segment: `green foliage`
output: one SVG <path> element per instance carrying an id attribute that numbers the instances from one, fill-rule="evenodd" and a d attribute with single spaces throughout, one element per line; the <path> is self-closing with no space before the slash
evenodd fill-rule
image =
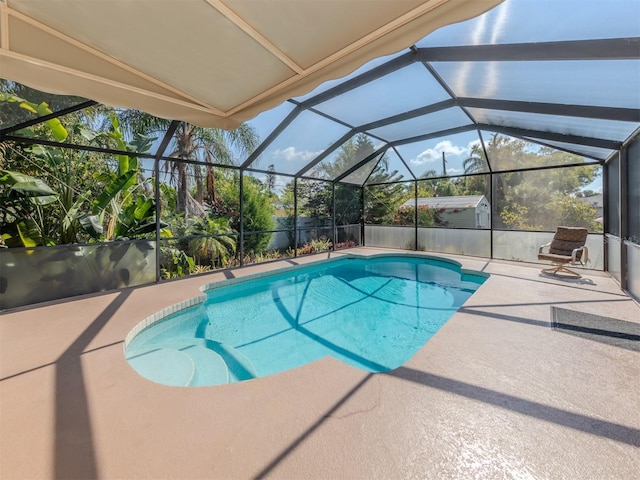
<path id="1" fill-rule="evenodd" d="M 179 278 L 187 275 L 195 270 L 196 266 L 193 258 L 185 253 L 182 249 L 171 246 L 161 246 L 160 257 L 160 267 L 162 276 L 167 279 L 174 278 Z"/>
<path id="2" fill-rule="evenodd" d="M 143 194 L 146 190 L 139 178 L 140 172 L 137 157 L 126 153 L 113 155 L 115 171 L 111 170 L 108 162 L 96 153 L 43 145 L 15 146 L 4 151 L 4 164 L 17 168 L 10 175 L 4 175 L 2 193 L 8 193 L 13 201 L 5 202 L 1 221 L 4 236 L 10 245 L 23 246 L 75 243 L 89 239 L 106 240 L 144 236 L 155 230 L 155 205 Z M 151 140 L 138 134 L 128 143 L 114 114 L 106 116 L 111 127 L 105 132 L 92 130 L 86 117 L 75 115 L 65 116 L 66 125 L 62 125 L 59 119 L 23 129 L 19 133 L 24 136 L 50 138 L 61 141 L 78 134 L 87 143 L 114 148 L 126 152 L 144 152 L 151 146 Z M 21 108 L 40 116 L 51 113 L 45 103 L 36 104 L 14 95 L 0 93 L 0 100 L 19 104 Z M 15 216 L 20 209 L 20 218 Z M 96 197 L 94 191 L 101 192 Z"/>
<path id="3" fill-rule="evenodd" d="M 174 133 L 173 150 L 167 153 L 168 157 L 179 159 L 204 162 L 209 165 L 188 164 L 183 162 L 169 161 L 165 162 L 163 170 L 177 190 L 175 212 L 188 216 L 190 199 L 201 205 L 206 201 L 213 203 L 217 201 L 215 176 L 213 164 L 224 165 L 234 165 L 238 163 L 238 156 L 243 159 L 258 146 L 259 138 L 254 128 L 247 124 L 242 124 L 234 130 L 227 130 L 199 127 L 182 121 Z M 164 134 L 170 125 L 171 121 L 151 116 L 143 112 L 130 110 L 122 113 L 119 118 L 124 130 L 142 135 Z M 190 194 L 191 187 L 195 187 L 195 198 Z"/>
<path id="4" fill-rule="evenodd" d="M 252 177 L 245 176 L 243 190 L 244 220 L 244 230 L 245 234 L 244 239 L 245 244 L 244 249 L 247 253 L 252 252 L 256 254 L 261 254 L 265 252 L 271 240 L 273 233 L 268 233 L 248 234 L 249 232 L 273 230 L 274 226 L 273 216 L 275 211 L 268 189 L 263 186 L 259 181 Z"/>
<path id="5" fill-rule="evenodd" d="M 363 213 L 362 209 L 361 192 L 361 188 L 356 186 L 341 184 L 335 185 L 335 218 L 335 222 L 337 226 L 344 225 L 356 224 L 361 221 Z"/>
<path id="6" fill-rule="evenodd" d="M 424 227 L 444 226 L 447 224 L 442 219 L 440 214 L 437 210 L 431 209 L 428 206 L 422 205 L 418 207 L 417 213 L 418 213 L 417 226 Z M 414 207 L 405 207 L 403 206 L 398 209 L 392 223 L 395 225 L 415 225 L 415 213 L 416 211 Z"/>
<path id="7" fill-rule="evenodd" d="M 378 224 L 392 224 L 399 208 L 406 200 L 411 193 L 412 185 L 401 183 L 377 185 L 365 187 L 365 223 Z"/>
<path id="8" fill-rule="evenodd" d="M 511 229 L 520 230 L 539 230 L 542 228 L 537 225 L 532 225 L 529 223 L 529 210 L 526 206 L 518 204 L 512 204 L 514 205 L 505 206 L 500 213 L 500 216 L 504 225 Z"/>
<path id="9" fill-rule="evenodd" d="M 306 255 L 315 253 L 319 253 L 331 250 L 332 245 L 331 241 L 325 238 L 321 237 L 321 238 L 313 240 L 305 244 L 297 249 L 295 253 L 298 256 Z M 287 256 L 293 256 L 293 249 L 289 248 L 287 251 Z"/>
<path id="10" fill-rule="evenodd" d="M 19 172 L 4 170 L 0 170 L 0 225 L 2 225 L 2 243 L 9 247 L 32 247 L 45 244 L 42 229 L 37 222 L 34 213 L 41 213 L 41 207 L 57 201 L 57 194 L 40 179 Z"/>
<path id="11" fill-rule="evenodd" d="M 524 230 L 555 230 L 556 226 L 561 225 L 586 227 L 591 231 L 602 231 L 602 225 L 594 220 L 598 217 L 597 209 L 578 199 L 578 193 L 599 175 L 599 166 L 576 166 L 568 168 L 563 168 L 504 174 L 499 175 L 497 185 L 500 227 L 504 228 Z"/>
<path id="12" fill-rule="evenodd" d="M 195 259 L 198 264 L 208 264 L 219 267 L 225 266 L 231 256 L 235 254 L 236 250 L 236 242 L 235 231 L 231 228 L 227 219 L 221 218 L 217 218 L 203 217 L 196 220 L 187 230 L 187 234 L 200 236 L 189 241 L 188 246 L 189 251 Z"/>
<path id="13" fill-rule="evenodd" d="M 11 93 L 5 92 L 0 92 L 0 102 L 13 103 L 17 104 L 20 108 L 32 113 L 38 117 L 42 117 L 53 113 L 46 102 L 36 103 L 31 102 Z M 68 133 L 58 118 L 52 118 L 44 122 L 50 130 L 57 141 L 63 141 L 68 137 Z"/>
<path id="14" fill-rule="evenodd" d="M 276 249 L 272 249 L 262 253 L 256 254 L 252 252 L 244 256 L 244 265 L 254 264 L 259 263 L 276 260 L 282 258 L 283 254 L 280 250 Z"/>
<path id="15" fill-rule="evenodd" d="M 114 239 L 129 239 L 143 237 L 155 232 L 156 228 L 156 218 L 155 205 L 154 200 L 141 195 L 136 198 L 135 202 L 131 203 L 122 209 L 118 215 L 116 224 L 113 235 Z M 170 237 L 171 233 L 167 228 L 167 224 L 161 222 L 161 226 L 160 237 Z"/>

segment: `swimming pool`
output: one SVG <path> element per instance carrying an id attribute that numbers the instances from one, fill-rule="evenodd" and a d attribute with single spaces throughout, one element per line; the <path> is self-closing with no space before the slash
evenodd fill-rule
<path id="1" fill-rule="evenodd" d="M 160 312 L 137 325 L 125 339 L 125 355 L 131 366 L 141 375 L 158 383 L 177 386 L 204 386 L 247 380 L 291 369 L 329 355 L 355 367 L 374 372 L 387 371 L 401 366 L 419 350 L 487 278 L 487 274 L 462 270 L 458 262 L 421 255 L 385 255 L 363 257 L 351 255 L 262 274 L 206 285 L 201 288 L 204 295 Z"/>

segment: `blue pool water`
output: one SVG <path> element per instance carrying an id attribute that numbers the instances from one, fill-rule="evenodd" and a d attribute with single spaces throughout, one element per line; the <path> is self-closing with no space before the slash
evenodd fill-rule
<path id="1" fill-rule="evenodd" d="M 210 285 L 203 288 L 206 295 L 204 302 L 173 313 L 145 328 L 129 340 L 125 353 L 130 365 L 143 376 L 162 384 L 190 386 L 214 385 L 260 377 L 297 367 L 328 355 L 366 371 L 379 372 L 397 368 L 413 356 L 488 277 L 483 273 L 462 271 L 456 262 L 422 256 L 386 255 L 370 257 L 342 257 L 302 267 L 296 267 L 271 275 L 234 282 Z"/>

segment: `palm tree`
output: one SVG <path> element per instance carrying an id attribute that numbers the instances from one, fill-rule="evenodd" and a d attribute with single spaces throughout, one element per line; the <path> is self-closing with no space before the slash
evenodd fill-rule
<path id="1" fill-rule="evenodd" d="M 230 256 L 236 252 L 236 242 L 233 236 L 234 230 L 230 227 L 228 219 L 222 218 L 213 219 L 209 217 L 199 217 L 189 229 L 189 233 L 193 235 L 204 235 L 189 241 L 189 250 L 192 252 L 197 263 L 201 265 L 207 263 L 216 266 L 224 267 Z"/>
<path id="2" fill-rule="evenodd" d="M 477 143 L 471 147 L 470 156 L 463 161 L 463 167 L 466 174 L 478 173 L 487 171 L 487 163 L 485 155 L 483 150 L 481 144 Z"/>
<path id="3" fill-rule="evenodd" d="M 167 157 L 183 160 L 200 161 L 207 163 L 205 176 L 201 166 L 178 161 L 167 161 L 164 165 L 164 171 L 177 186 L 176 212 L 189 214 L 191 199 L 201 205 L 204 200 L 215 201 L 215 187 L 214 164 L 236 165 L 239 159 L 235 158 L 234 152 L 238 153 L 242 159 L 255 150 L 259 142 L 259 138 L 254 128 L 247 124 L 242 124 L 235 130 L 226 130 L 211 128 L 202 128 L 186 122 L 180 122 L 174 134 L 173 148 Z M 123 125 L 130 133 L 146 135 L 162 135 L 168 128 L 171 122 L 139 111 L 130 110 L 122 113 L 120 119 Z M 189 192 L 189 170 L 193 174 L 196 190 L 196 199 L 192 198 Z"/>

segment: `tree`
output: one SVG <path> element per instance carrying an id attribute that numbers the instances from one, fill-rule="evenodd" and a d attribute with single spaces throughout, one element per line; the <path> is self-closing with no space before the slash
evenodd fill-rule
<path id="1" fill-rule="evenodd" d="M 494 218 L 494 225 L 500 228 L 527 230 L 554 230 L 557 225 L 583 226 L 593 231 L 601 231 L 602 225 L 596 222 L 597 210 L 577 199 L 580 192 L 600 175 L 600 168 L 596 165 L 575 165 L 584 162 L 582 157 L 546 147 L 533 146 L 522 140 L 512 139 L 495 134 L 487 146 L 487 152 L 492 163 L 503 169 L 505 165 L 515 168 L 523 165 L 542 166 L 554 166 L 571 165 L 566 168 L 551 168 L 532 171 L 505 172 L 494 176 L 495 191 L 493 196 L 492 203 L 498 215 Z"/>
<path id="2" fill-rule="evenodd" d="M 178 160 L 197 161 L 203 162 L 207 165 L 192 164 L 179 161 L 169 161 L 164 163 L 164 171 L 176 185 L 177 194 L 176 203 L 176 213 L 188 215 L 189 187 L 190 187 L 189 172 L 193 177 L 196 189 L 196 201 L 201 204 L 205 199 L 215 203 L 216 191 L 214 165 L 233 165 L 237 164 L 236 152 L 243 157 L 251 153 L 257 147 L 259 139 L 255 130 L 249 124 L 242 124 L 235 130 L 227 130 L 199 127 L 186 122 L 180 122 L 173 138 L 173 148 L 167 156 Z M 171 122 L 139 111 L 129 110 L 121 114 L 121 120 L 130 132 L 148 135 L 162 135 L 168 128 Z"/>
<path id="3" fill-rule="evenodd" d="M 273 234 L 265 232 L 274 228 L 273 216 L 275 211 L 267 187 L 254 177 L 244 176 L 243 196 L 244 238 L 244 248 L 246 253 L 262 254 L 266 250 L 271 240 Z M 249 234 L 250 232 L 264 232 L 260 233 Z"/>
<path id="4" fill-rule="evenodd" d="M 196 262 L 201 265 L 209 264 L 215 267 L 225 267 L 229 259 L 236 251 L 235 231 L 230 227 L 228 219 L 221 218 L 201 217 L 196 219 L 189 229 L 187 233 L 191 235 L 198 235 L 200 236 L 189 241 L 189 251 L 192 252 Z"/>
<path id="5" fill-rule="evenodd" d="M 485 172 L 487 171 L 487 162 L 485 154 L 481 144 L 480 143 L 476 143 L 471 146 L 470 155 L 463 162 L 463 166 L 465 174 L 471 174 Z"/>

